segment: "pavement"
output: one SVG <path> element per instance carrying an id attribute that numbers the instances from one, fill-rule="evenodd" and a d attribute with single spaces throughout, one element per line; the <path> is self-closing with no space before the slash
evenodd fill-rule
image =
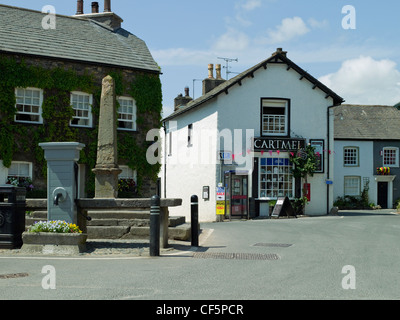
<path id="1" fill-rule="evenodd" d="M 336 216 L 307 217 L 286 219 L 273 219 L 201 224 L 200 246 L 195 248 L 189 242 L 171 241 L 171 248 L 161 250 L 161 257 L 148 257 L 148 243 L 141 241 L 90 241 L 91 250 L 84 255 L 64 257 L 23 255 L 17 250 L 0 250 L 0 300 L 157 300 L 314 300 L 361 300 L 368 299 L 391 300 L 400 298 L 400 249 L 399 245 L 400 216 L 391 210 L 361 211 L 341 212 Z M 53 283 L 55 288 L 48 288 Z"/>

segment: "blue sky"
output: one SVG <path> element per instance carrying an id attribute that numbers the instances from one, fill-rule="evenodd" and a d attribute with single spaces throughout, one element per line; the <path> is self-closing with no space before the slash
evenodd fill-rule
<path id="1" fill-rule="evenodd" d="M 239 62 L 232 62 L 230 72 L 240 72 L 269 57 L 280 46 L 287 52 L 289 58 L 344 98 L 347 103 L 360 104 L 394 104 L 400 101 L 400 23 L 398 17 L 400 2 L 396 0 L 377 1 L 365 0 L 207 0 L 199 1 L 181 0 L 112 0 L 112 10 L 124 19 L 123 27 L 146 42 L 155 59 L 162 69 L 164 117 L 173 111 L 173 100 L 179 93 L 183 93 L 186 86 L 190 87 L 190 96 L 197 98 L 201 93 L 201 82 L 193 79 L 204 79 L 207 75 L 207 63 L 225 63 L 217 57 L 237 58 Z M 76 11 L 76 0 L 0 0 L 3 4 L 39 10 L 46 5 L 53 5 L 58 14 L 73 15 Z M 342 20 L 347 19 L 349 12 L 341 13 L 345 5 L 351 5 L 355 10 L 355 29 L 343 29 Z M 91 9 L 91 1 L 85 0 L 85 12 L 89 13 Z M 103 0 L 99 0 L 101 12 L 103 8 Z"/>

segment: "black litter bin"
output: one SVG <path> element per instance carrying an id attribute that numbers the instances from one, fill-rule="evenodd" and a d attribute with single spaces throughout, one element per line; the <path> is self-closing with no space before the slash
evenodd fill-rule
<path id="1" fill-rule="evenodd" d="M 25 230 L 25 218 L 26 196 L 26 189 L 12 186 L 5 185 L 7 186 L 0 186 L 0 249 L 14 249 L 22 247 L 22 234 Z"/>

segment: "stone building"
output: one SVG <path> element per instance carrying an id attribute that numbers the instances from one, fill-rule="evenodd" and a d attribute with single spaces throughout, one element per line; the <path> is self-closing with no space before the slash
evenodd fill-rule
<path id="1" fill-rule="evenodd" d="M 85 15 L 83 0 L 77 0 L 77 14 L 73 16 L 58 15 L 4 5 L 0 5 L 0 108 L 0 185 L 6 183 L 27 184 L 31 197 L 44 197 L 46 188 L 46 163 L 39 142 L 77 141 L 86 145 L 81 155 L 80 165 L 80 196 L 92 196 L 94 191 L 94 177 L 91 171 L 96 162 L 98 122 L 102 78 L 110 74 L 116 82 L 118 117 L 118 157 L 121 170 L 121 195 L 147 197 L 156 193 L 156 181 L 159 167 L 149 165 L 146 160 L 146 134 L 149 129 L 160 127 L 162 100 L 160 70 L 144 41 L 121 27 L 123 19 L 111 11 L 111 0 L 104 0 L 104 12 L 99 12 L 99 2 L 92 2 L 92 12 Z"/>

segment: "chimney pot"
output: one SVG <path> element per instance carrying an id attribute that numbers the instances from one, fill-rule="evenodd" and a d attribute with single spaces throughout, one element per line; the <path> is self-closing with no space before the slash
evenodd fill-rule
<path id="1" fill-rule="evenodd" d="M 185 97 L 189 97 L 189 87 L 185 87 Z"/>
<path id="2" fill-rule="evenodd" d="M 92 2 L 92 13 L 99 13 L 99 3 L 97 2 Z"/>
<path id="3" fill-rule="evenodd" d="M 208 64 L 208 78 L 210 79 L 214 79 L 213 73 L 214 65 L 212 64 Z"/>
<path id="4" fill-rule="evenodd" d="M 76 15 L 79 15 L 84 14 L 83 7 L 83 0 L 77 0 L 77 10 Z"/>
<path id="5" fill-rule="evenodd" d="M 222 80 L 221 71 L 221 64 L 217 64 L 216 67 L 216 79 L 218 80 Z"/>
<path id="6" fill-rule="evenodd" d="M 112 12 L 111 9 L 111 0 L 104 0 L 104 12 Z"/>

